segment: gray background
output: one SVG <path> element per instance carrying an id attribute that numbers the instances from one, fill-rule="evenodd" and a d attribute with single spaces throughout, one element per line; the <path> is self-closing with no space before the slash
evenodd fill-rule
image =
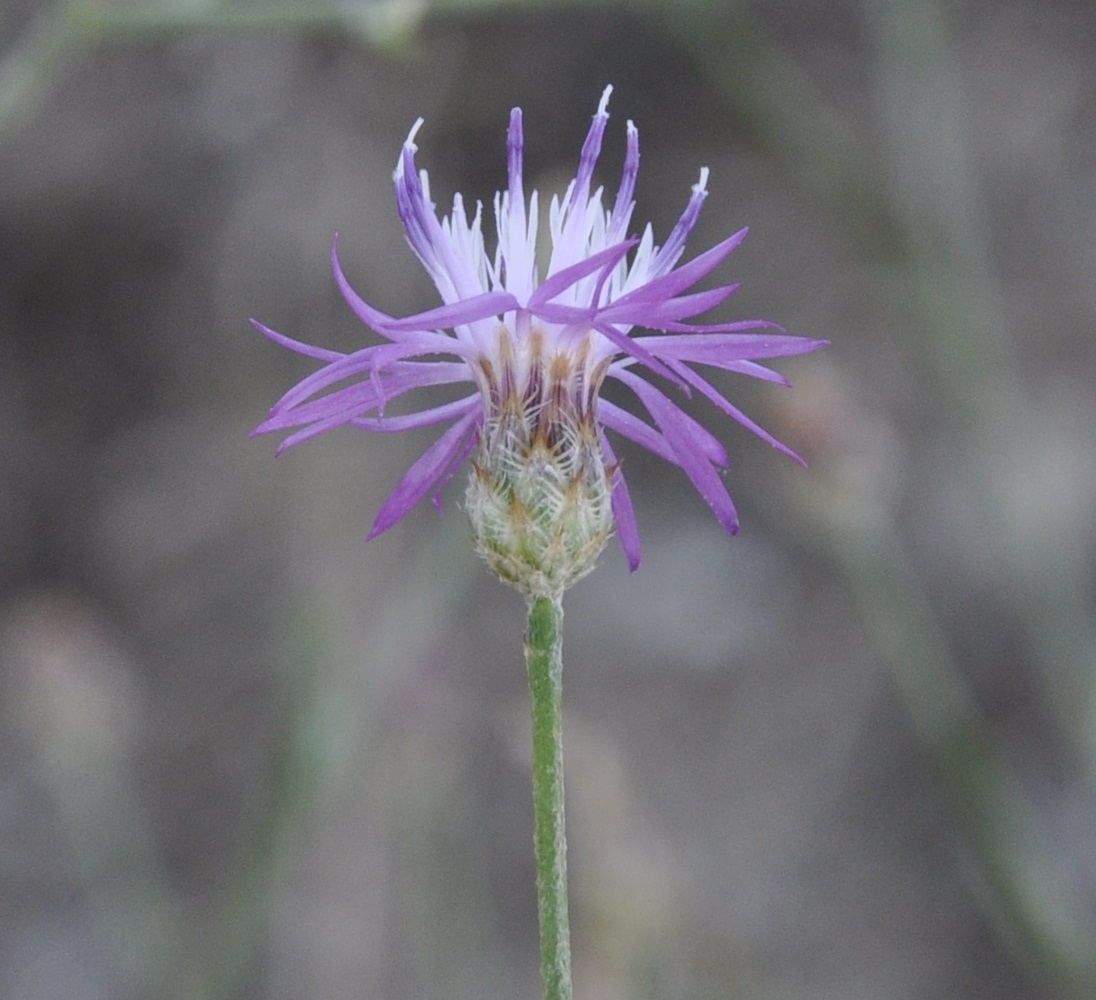
<path id="1" fill-rule="evenodd" d="M 302 340 L 345 350 L 369 341 L 336 292 L 327 257 L 336 230 L 349 277 L 368 301 L 394 315 L 429 308 L 437 298 L 401 237 L 390 174 L 411 122 L 441 210 L 456 190 L 487 203 L 505 180 L 505 126 L 512 105 L 525 112 L 527 179 L 546 195 L 567 181 L 604 83 L 616 85 L 599 179 L 615 192 L 628 117 L 639 125 L 642 155 L 636 216 L 666 236 L 704 164 L 711 194 L 690 248 L 697 253 L 746 223 L 752 234 L 719 273 L 743 284 L 719 317 L 767 317 L 834 346 L 781 365 L 794 390 L 717 378 L 732 398 L 811 461 L 804 472 L 699 400 L 691 409 L 727 443 L 743 532 L 726 537 L 682 474 L 635 449 L 622 448 L 645 547 L 636 575 L 612 542 L 599 570 L 568 593 L 565 696 L 576 996 L 584 1000 L 1083 998 L 1096 992 L 1096 719 L 1093 578 L 1096 513 L 1096 72 L 1096 8 L 1090 2 L 802 2 L 795 3 L 385 7 L 391 19 L 374 32 L 358 8 L 285 27 L 259 3 L 231 22 L 217 5 L 115 5 L 113 21 L 65 7 L 10 2 L 0 13 L 0 998 L 532 999 L 538 990 L 520 601 L 474 562 L 454 483 L 441 520 L 425 505 L 369 546 L 363 539 L 380 502 L 432 437 L 336 432 L 273 461 L 275 441 L 246 435 L 310 364 L 254 334 L 249 315 Z M 179 17 L 174 27 L 139 20 L 147 11 Z"/>

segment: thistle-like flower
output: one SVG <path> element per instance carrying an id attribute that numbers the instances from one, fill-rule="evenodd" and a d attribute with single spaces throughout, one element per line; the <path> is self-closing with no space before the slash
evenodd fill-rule
<path id="1" fill-rule="evenodd" d="M 370 431 L 391 432 L 439 424 L 450 425 L 403 476 L 376 516 L 369 539 L 391 528 L 428 494 L 440 510 L 439 492 L 467 459 L 472 467 L 465 501 L 477 548 L 497 575 L 530 595 L 557 595 L 590 570 L 615 528 L 632 570 L 641 560 L 636 519 L 620 463 L 605 432 L 616 433 L 682 469 L 729 533 L 739 529 L 735 508 L 720 473 L 729 460 L 720 442 L 649 379 L 654 374 L 688 396 L 693 389 L 770 444 L 798 460 L 791 451 L 748 418 L 692 367 L 696 363 L 782 383 L 784 379 L 757 360 L 810 352 L 826 342 L 787 335 L 775 324 L 758 320 L 701 325 L 685 322 L 726 300 L 735 284 L 691 292 L 746 236 L 745 228 L 678 267 L 707 193 L 708 168 L 702 169 L 683 213 L 661 247 L 648 225 L 638 237 L 629 234 L 639 157 L 637 128 L 629 121 L 623 176 L 610 210 L 591 184 L 608 118 L 606 88 L 581 152 L 577 174 L 561 199 L 553 196 L 548 217 L 552 247 L 546 262 L 537 262 L 538 194 L 524 195 L 522 115 L 514 108 L 508 129 L 508 188 L 494 197 L 497 243 L 493 256 L 485 251 L 480 204 L 470 220 L 459 193 L 449 216 L 439 220 L 430 197 L 427 174 L 415 166 L 417 121 L 406 140 L 394 173 L 397 207 L 411 247 L 429 272 L 444 304 L 407 318 L 394 318 L 366 303 L 351 287 L 332 248 L 334 277 L 350 308 L 385 341 L 347 354 L 299 343 L 256 322 L 254 326 L 277 343 L 325 363 L 282 397 L 255 434 L 291 430 L 278 452 L 346 423 Z M 473 391 L 447 403 L 396 415 L 387 412 L 393 401 L 414 389 L 470 382 Z M 606 379 L 615 379 L 639 401 L 649 420 L 600 396 Z"/>

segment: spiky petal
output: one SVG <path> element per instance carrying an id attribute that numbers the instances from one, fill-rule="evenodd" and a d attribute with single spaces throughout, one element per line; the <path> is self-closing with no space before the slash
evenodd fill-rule
<path id="1" fill-rule="evenodd" d="M 415 165 L 417 121 L 404 144 L 394 174 L 397 207 L 411 247 L 433 279 L 443 304 L 399 320 L 367 304 L 349 285 L 333 248 L 332 261 L 337 283 L 353 312 L 383 340 L 349 355 L 313 347 L 254 324 L 278 343 L 323 362 L 322 367 L 284 395 L 255 433 L 289 432 L 282 449 L 344 424 L 381 432 L 448 423 L 441 436 L 406 473 L 379 512 L 369 538 L 391 528 L 422 498 L 437 494 L 467 459 L 473 465 L 465 500 L 479 550 L 497 575 L 531 593 L 557 593 L 589 571 L 615 526 L 632 570 L 640 561 L 639 538 L 629 492 L 606 431 L 628 439 L 682 469 L 728 531 L 737 532 L 738 517 L 721 475 L 728 457 L 720 442 L 651 380 L 654 375 L 670 383 L 670 391 L 695 389 L 744 426 L 789 455 L 797 457 L 726 400 L 693 366 L 702 365 L 775 381 L 783 379 L 758 361 L 814 351 L 826 342 L 787 335 L 776 325 L 757 319 L 705 325 L 689 322 L 731 296 L 736 285 L 693 290 L 743 241 L 745 228 L 685 263 L 679 263 L 707 195 L 708 169 L 702 169 L 681 216 L 662 246 L 656 246 L 650 225 L 629 236 L 639 158 L 638 132 L 628 121 L 623 175 L 611 209 L 602 206 L 602 190 L 591 187 L 609 114 L 606 88 L 583 146 L 575 179 L 547 210 L 551 249 L 546 262 L 537 265 L 538 196 L 524 193 L 522 114 L 513 110 L 508 131 L 508 185 L 495 197 L 496 247 L 490 256 L 485 249 L 481 205 L 470 218 L 458 193 L 449 216 L 439 219 L 431 201 L 428 176 Z M 391 417 L 387 405 L 418 388 L 463 384 L 472 391 L 444 404 Z M 647 418 L 599 398 L 606 379 L 618 381 L 638 401 Z"/>

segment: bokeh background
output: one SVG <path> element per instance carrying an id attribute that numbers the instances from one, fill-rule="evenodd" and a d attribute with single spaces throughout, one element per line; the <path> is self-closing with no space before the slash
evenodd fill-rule
<path id="1" fill-rule="evenodd" d="M 718 379 L 735 400 L 810 460 L 805 472 L 699 401 L 695 411 L 728 442 L 743 532 L 727 538 L 680 472 L 623 447 L 646 550 L 634 575 L 616 546 L 568 597 L 565 700 L 576 995 L 583 1000 L 1080 1000 L 1096 995 L 1096 337 L 1096 7 L 1087 0 L 754 0 L 750 2 L 541 3 L 8 0 L 0 12 L 0 990 L 2 1000 L 434 1000 L 538 996 L 520 600 L 475 563 L 453 485 L 443 519 L 426 506 L 368 546 L 363 537 L 380 502 L 431 436 L 334 433 L 273 461 L 274 441 L 246 435 L 309 364 L 255 334 L 249 316 L 309 342 L 347 349 L 366 342 L 330 278 L 328 251 L 337 230 L 346 271 L 367 300 L 396 315 L 437 301 L 402 238 L 390 174 L 412 121 L 440 208 L 459 190 L 486 203 L 504 182 L 507 112 L 524 107 L 528 178 L 546 195 L 565 184 L 604 84 L 616 85 L 599 179 L 615 191 L 627 118 L 639 125 L 642 151 L 637 214 L 666 236 L 703 164 L 712 174 L 694 253 L 747 223 L 752 234 L 720 272 L 743 284 L 720 318 L 767 317 L 833 346 L 781 365 L 795 389 Z"/>

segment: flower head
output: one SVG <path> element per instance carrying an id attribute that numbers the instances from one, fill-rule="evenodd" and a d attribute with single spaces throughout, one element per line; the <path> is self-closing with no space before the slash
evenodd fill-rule
<path id="1" fill-rule="evenodd" d="M 737 285 L 692 291 L 746 236 L 745 228 L 682 265 L 680 261 L 707 194 L 707 168 L 702 169 L 683 213 L 662 246 L 656 246 L 650 225 L 630 236 L 639 154 L 637 129 L 628 121 L 624 171 L 611 208 L 591 184 L 608 118 L 606 88 L 581 152 L 577 174 L 561 198 L 553 197 L 548 214 L 551 248 L 547 261 L 537 261 L 538 194 L 524 195 L 522 115 L 514 109 L 508 130 L 508 186 L 493 201 L 497 239 L 493 255 L 486 252 L 480 204 L 470 219 L 458 193 L 449 216 L 439 220 L 431 201 L 427 173 L 416 168 L 414 139 L 422 120 L 409 133 L 394 173 L 397 207 L 410 244 L 439 290 L 443 305 L 409 317 L 394 318 L 367 304 L 349 285 L 333 248 L 334 277 L 351 310 L 384 341 L 347 354 L 303 344 L 255 323 L 271 339 L 324 365 L 285 394 L 254 433 L 291 431 L 279 451 L 344 424 L 382 433 L 440 424 L 448 427 L 405 474 L 379 511 L 368 537 L 389 530 L 428 494 L 440 508 L 439 491 L 469 458 L 473 466 L 465 501 L 479 549 L 497 574 L 527 591 L 558 592 L 587 572 L 615 528 L 633 570 L 641 558 L 634 508 L 607 431 L 636 443 L 683 470 L 726 529 L 735 534 L 739 520 L 720 473 L 729 460 L 721 443 L 650 379 L 655 376 L 688 395 L 695 390 L 771 445 L 797 457 L 734 406 L 692 366 L 703 365 L 778 382 L 785 380 L 757 360 L 799 354 L 821 347 L 826 342 L 787 335 L 775 324 L 757 320 L 702 325 L 686 322 L 724 301 Z M 447 403 L 396 415 L 388 414 L 389 403 L 417 388 L 466 384 L 471 391 Z M 608 378 L 625 387 L 640 402 L 648 420 L 600 396 Z"/>

